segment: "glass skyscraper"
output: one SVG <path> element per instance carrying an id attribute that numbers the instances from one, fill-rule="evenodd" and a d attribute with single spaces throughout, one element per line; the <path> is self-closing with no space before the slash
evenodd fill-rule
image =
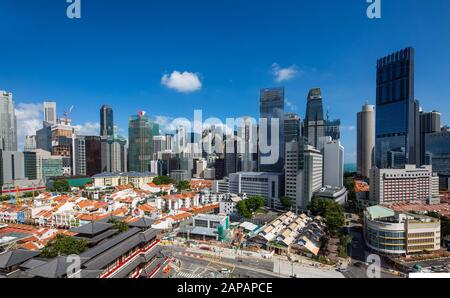
<path id="1" fill-rule="evenodd" d="M 150 163 L 152 159 L 153 147 L 153 127 L 149 119 L 143 112 L 142 112 L 135 116 L 130 117 L 129 122 L 129 140 L 128 161 L 129 165 L 128 167 L 129 171 L 142 172 L 146 172 L 150 170 Z"/>
<path id="2" fill-rule="evenodd" d="M 272 153 L 264 154 L 259 153 L 259 158 L 258 163 L 260 172 L 267 172 L 280 173 L 284 172 L 285 137 L 284 135 L 285 97 L 284 88 L 270 88 L 266 89 L 262 89 L 260 93 L 260 119 L 267 119 L 267 142 L 270 147 L 272 138 L 271 129 L 271 120 L 275 119 L 279 120 L 278 136 L 274 136 L 274 139 L 278 138 L 279 147 L 278 162 L 271 164 L 265 164 L 261 162 L 261 157 L 268 157 Z"/>
<path id="3" fill-rule="evenodd" d="M 13 97 L 12 93 L 9 93 L 4 91 L 0 91 L 0 150 L 11 151 L 17 151 L 18 147 L 17 140 L 17 123 L 14 106 Z"/>
<path id="4" fill-rule="evenodd" d="M 325 136 L 325 122 L 323 110 L 323 103 L 322 96 L 320 88 L 311 89 L 308 95 L 306 113 L 304 125 L 304 134 L 308 141 L 308 144 L 318 149 L 318 143 L 320 138 Z"/>
<path id="5" fill-rule="evenodd" d="M 404 148 L 405 162 L 411 164 L 420 163 L 419 120 L 419 103 L 415 100 L 414 93 L 414 48 L 407 48 L 382 58 L 377 61 L 376 120 L 376 136 L 375 163 L 378 168 L 385 168 L 389 167 L 388 160 L 388 156 L 395 152 L 399 152 L 399 148 Z"/>
<path id="6" fill-rule="evenodd" d="M 293 141 L 298 141 L 301 135 L 301 120 L 298 114 L 292 113 L 285 115 L 285 143 L 289 143 Z"/>
<path id="7" fill-rule="evenodd" d="M 100 134 L 102 137 L 106 137 L 113 136 L 114 134 L 114 126 L 113 111 L 111 107 L 107 105 L 103 105 L 100 110 L 100 127 L 101 125 L 100 131 L 101 129 Z"/>

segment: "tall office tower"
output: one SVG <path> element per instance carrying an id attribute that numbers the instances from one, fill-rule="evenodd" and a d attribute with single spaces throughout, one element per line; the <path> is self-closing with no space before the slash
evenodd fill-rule
<path id="1" fill-rule="evenodd" d="M 127 172 L 127 150 L 126 146 L 127 142 L 123 137 L 117 136 L 113 136 L 107 138 L 101 137 L 101 168 L 100 172 Z"/>
<path id="2" fill-rule="evenodd" d="M 108 105 L 103 105 L 100 110 L 100 136 L 104 137 L 113 136 L 114 134 L 114 121 L 113 112 L 112 108 Z"/>
<path id="3" fill-rule="evenodd" d="M 322 186 L 323 175 L 322 171 L 323 167 L 323 157 L 321 153 L 312 146 L 308 145 L 306 138 L 301 138 L 299 142 L 293 141 L 286 144 L 286 150 L 285 154 L 286 158 L 285 177 L 285 195 L 293 200 L 293 207 L 297 213 L 306 210 L 309 203 L 313 197 L 314 192 L 318 191 Z"/>
<path id="4" fill-rule="evenodd" d="M 51 126 L 52 146 L 51 151 L 53 155 L 62 157 L 63 161 L 64 175 L 69 176 L 75 174 L 75 139 L 76 135 L 75 128 L 69 124 L 71 123 L 66 121 Z"/>
<path id="5" fill-rule="evenodd" d="M 301 136 L 301 120 L 298 114 L 292 113 L 285 115 L 285 119 L 284 123 L 285 129 L 285 143 L 289 143 L 293 141 L 299 141 L 299 137 Z"/>
<path id="6" fill-rule="evenodd" d="M 13 94 L 4 91 L 0 91 L 0 150 L 11 151 L 17 151 L 18 146 L 17 143 L 17 122 L 15 114 L 14 103 L 13 98 Z"/>
<path id="7" fill-rule="evenodd" d="M 188 145 L 187 144 L 187 136 L 186 127 L 182 126 L 179 126 L 176 131 L 176 135 L 175 135 L 173 152 L 182 156 L 186 153 Z"/>
<path id="8" fill-rule="evenodd" d="M 132 116 L 129 121 L 129 146 L 128 155 L 129 171 L 142 172 L 146 172 L 150 170 L 150 161 L 152 160 L 153 142 L 153 129 L 149 119 L 143 111 L 138 114 L 140 115 Z"/>
<path id="9" fill-rule="evenodd" d="M 387 168 L 388 164 L 387 159 L 389 151 L 393 151 L 399 148 L 405 148 L 405 159 L 407 163 L 412 164 L 420 163 L 419 120 L 419 105 L 414 96 L 414 48 L 408 48 L 382 58 L 377 61 L 377 82 L 376 131 L 375 164 L 380 168 Z"/>
<path id="10" fill-rule="evenodd" d="M 240 163 L 238 158 L 237 149 L 237 141 L 235 137 L 233 136 L 234 137 L 230 137 L 230 139 L 225 141 L 225 148 L 224 152 L 225 160 L 225 176 L 229 176 L 230 174 L 235 173 L 240 171 Z"/>
<path id="11" fill-rule="evenodd" d="M 340 132 L 341 119 L 329 120 L 327 119 L 325 122 L 325 136 L 329 136 L 330 137 L 334 140 L 340 140 L 341 133 Z"/>
<path id="12" fill-rule="evenodd" d="M 44 104 L 44 122 L 48 123 L 48 124 L 52 125 L 57 123 L 57 107 L 56 102 L 50 101 L 45 101 Z"/>
<path id="13" fill-rule="evenodd" d="M 9 185 L 14 186 L 15 180 L 25 179 L 24 166 L 24 156 L 22 152 L 12 151 L 8 151 L 0 150 L 0 190 L 3 185 Z"/>
<path id="14" fill-rule="evenodd" d="M 425 134 L 425 149 L 426 155 L 429 159 L 428 164 L 432 165 L 433 172 L 435 172 L 439 175 L 440 179 L 440 189 L 450 189 L 449 181 L 450 179 L 450 132 L 446 126 L 441 131 L 432 133 Z"/>
<path id="15" fill-rule="evenodd" d="M 101 147 L 101 137 L 97 136 L 77 136 L 75 142 L 75 174 L 81 176 L 86 176 L 91 177 L 102 172 L 101 165 L 102 167 L 102 162 L 101 158 L 102 154 Z"/>
<path id="16" fill-rule="evenodd" d="M 39 149 L 43 149 L 41 150 L 52 152 L 52 125 L 46 122 L 44 122 L 43 128 L 36 131 L 36 148 Z"/>
<path id="17" fill-rule="evenodd" d="M 325 136 L 325 122 L 323 110 L 323 103 L 322 96 L 320 88 L 311 89 L 308 95 L 307 102 L 306 114 L 304 122 L 304 136 L 308 139 L 308 144 L 317 148 L 318 148 L 318 142 L 320 138 Z"/>
<path id="18" fill-rule="evenodd" d="M 153 159 L 158 159 L 158 153 L 161 152 L 165 151 L 167 147 L 166 144 L 166 136 L 154 136 L 153 139 L 154 146 L 154 150 Z"/>
<path id="19" fill-rule="evenodd" d="M 26 136 L 25 138 L 24 151 L 28 151 L 35 150 L 37 148 L 36 141 L 36 136 L 34 135 L 30 136 Z"/>
<path id="20" fill-rule="evenodd" d="M 174 136 L 173 134 L 166 134 L 166 150 L 172 151 L 173 150 Z"/>
<path id="21" fill-rule="evenodd" d="M 337 187 L 341 188 L 344 187 L 344 148 L 341 144 L 339 140 L 332 140 L 330 136 L 329 139 L 324 145 L 323 162 L 323 181 L 325 186 Z"/>
<path id="22" fill-rule="evenodd" d="M 280 173 L 284 172 L 284 157 L 285 147 L 284 124 L 285 97 L 284 88 L 273 88 L 269 89 L 262 89 L 260 93 L 260 119 L 267 119 L 267 136 L 263 136 L 268 140 L 265 143 L 272 146 L 272 139 L 277 140 L 278 142 L 278 152 L 271 152 L 267 154 L 262 154 L 260 149 L 258 167 L 260 172 Z M 272 136 L 272 129 L 271 120 L 278 121 L 278 131 L 276 132 L 277 136 Z M 271 156 L 277 162 L 270 164 L 270 162 L 264 162 L 262 158 Z M 261 148 L 261 139 L 259 139 L 260 145 Z"/>
<path id="23" fill-rule="evenodd" d="M 238 141 L 237 148 L 238 158 L 240 161 L 240 167 L 243 172 L 252 172 L 257 171 L 258 167 L 258 131 L 257 124 L 249 117 L 244 117 L 239 125 L 237 133 L 237 137 Z M 217 169 L 216 171 L 216 177 L 217 175 Z"/>
<path id="24" fill-rule="evenodd" d="M 362 107 L 362 111 L 357 114 L 357 173 L 364 177 L 369 177 L 370 173 L 370 170 L 374 164 L 375 136 L 375 111 L 373 106 L 367 104 Z"/>
<path id="25" fill-rule="evenodd" d="M 426 144 L 425 140 L 427 134 L 441 132 L 441 114 L 437 111 L 430 112 L 420 112 L 420 161 L 421 165 L 427 164 L 426 151 Z"/>
<path id="26" fill-rule="evenodd" d="M 43 160 L 51 157 L 51 153 L 40 149 L 25 151 L 24 154 L 24 161 L 25 177 L 30 180 L 44 180 L 43 169 Z"/>

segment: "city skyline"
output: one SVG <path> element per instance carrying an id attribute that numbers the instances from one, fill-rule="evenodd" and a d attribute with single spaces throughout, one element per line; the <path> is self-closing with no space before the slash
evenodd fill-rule
<path id="1" fill-rule="evenodd" d="M 323 90 L 324 110 L 330 109 L 330 118 L 340 118 L 342 122 L 342 142 L 346 150 L 346 163 L 356 163 L 356 114 L 365 102 L 375 105 L 376 60 L 396 50 L 410 46 L 416 49 L 416 97 L 425 111 L 437 110 L 442 112 L 442 124 L 450 123 L 444 95 L 450 91 L 444 79 L 449 67 L 448 62 L 432 63 L 433 58 L 448 52 L 450 45 L 436 36 L 438 30 L 449 28 L 443 1 L 426 4 L 416 1 L 383 3 L 384 19 L 370 21 L 365 15 L 366 2 L 352 1 L 345 5 L 322 0 L 315 3 L 285 3 L 283 11 L 263 0 L 257 8 L 240 5 L 241 11 L 233 13 L 231 9 L 235 3 L 218 3 L 209 5 L 174 3 L 141 4 L 144 11 L 154 17 L 147 18 L 139 9 L 108 3 L 108 14 L 115 16 L 122 10 L 136 19 L 117 26 L 104 14 L 101 5 L 84 4 L 83 19 L 73 22 L 58 13 L 65 3 L 51 5 L 43 1 L 39 18 L 31 14 L 36 3 L 19 4 L 6 1 L 5 6 L 13 11 L 13 15 L 5 15 L 2 9 L 0 23 L 12 47 L 1 50 L 5 69 L 0 75 L 0 89 L 13 92 L 18 116 L 18 143 L 22 145 L 28 132 L 39 127 L 43 117 L 41 104 L 47 99 L 58 102 L 58 116 L 74 104 L 71 119 L 85 132 L 98 134 L 99 129 L 98 109 L 104 104 L 112 105 L 119 134 L 126 136 L 128 117 L 143 109 L 164 128 L 168 126 L 170 119 L 180 117 L 193 118 L 194 109 L 203 109 L 205 119 L 212 116 L 221 118 L 247 116 L 258 117 L 259 89 L 284 86 L 286 93 L 286 113 L 295 112 L 304 120 L 308 89 L 319 87 Z M 38 37 L 53 47 L 44 53 L 34 42 L 30 51 L 24 52 L 25 39 L 32 43 Z M 426 8 L 430 13 L 419 18 L 420 22 L 410 24 L 410 31 L 399 31 L 403 23 Z M 166 35 L 154 32 L 168 11 L 180 18 L 162 26 Z M 314 18 L 328 20 L 329 26 L 299 30 Z M 269 9 L 274 11 L 274 20 L 257 20 L 257 13 Z M 188 22 L 193 34 L 186 35 L 186 29 L 179 28 L 182 21 Z M 98 26 L 99 41 L 88 30 L 93 25 Z M 220 25 L 230 14 L 234 18 L 227 28 Z M 124 39 L 126 46 L 112 47 L 120 38 Z M 231 47 L 227 41 L 241 44 L 240 48 Z M 202 21 L 210 22 L 209 29 L 201 25 Z M 388 27 L 391 33 L 388 37 L 383 33 Z M 193 14 L 183 16 L 184 8 Z M 153 33 L 156 40 L 144 38 Z M 248 14 L 252 22 L 243 22 Z M 283 21 L 275 12 L 283 13 Z M 141 45 L 133 52 L 133 44 Z M 385 43 L 375 42 L 382 37 Z M 414 34 L 419 30 L 428 34 Z M 327 45 L 333 44 L 332 52 Z M 251 42 L 245 41 L 251 35 Z M 91 65 L 95 59 L 96 68 Z M 188 85 L 178 84 L 187 81 Z"/>

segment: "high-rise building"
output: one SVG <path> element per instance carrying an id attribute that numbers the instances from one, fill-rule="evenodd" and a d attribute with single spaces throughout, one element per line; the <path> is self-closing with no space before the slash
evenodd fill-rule
<path id="1" fill-rule="evenodd" d="M 293 141 L 299 141 L 299 137 L 301 136 L 301 120 L 298 114 L 292 113 L 290 113 L 285 115 L 284 127 L 285 129 L 285 143 L 289 143 Z"/>
<path id="2" fill-rule="evenodd" d="M 128 156 L 126 147 L 127 141 L 123 138 L 119 136 L 114 136 L 106 138 L 101 137 L 101 168 L 100 172 L 127 172 L 127 160 Z"/>
<path id="3" fill-rule="evenodd" d="M 65 174 L 64 165 L 64 160 L 62 156 L 48 156 L 42 160 L 42 171 L 43 179 L 46 180 L 51 179 L 49 178 L 59 177 L 63 176 Z"/>
<path id="4" fill-rule="evenodd" d="M 153 146 L 153 128 L 149 119 L 143 111 L 138 114 L 140 115 L 132 116 L 129 121 L 129 142 L 128 157 L 129 171 L 140 172 L 146 172 L 150 170 L 150 161 L 152 160 Z"/>
<path id="5" fill-rule="evenodd" d="M 52 125 L 57 123 L 57 106 L 56 102 L 50 101 L 45 101 L 44 104 L 44 122 L 48 123 L 48 124 Z"/>
<path id="6" fill-rule="evenodd" d="M 52 146 L 51 151 L 53 156 L 61 156 L 63 161 L 64 175 L 69 176 L 75 174 L 75 142 L 76 136 L 75 127 L 71 126 L 69 121 L 65 121 L 51 126 Z"/>
<path id="7" fill-rule="evenodd" d="M 370 202 L 377 204 L 391 204 L 414 203 L 425 203 L 434 204 L 440 202 L 439 191 L 439 178 L 432 170 L 431 166 L 416 167 L 415 165 L 405 165 L 404 169 L 380 169 L 375 167 L 371 170 L 370 181 Z"/>
<path id="8" fill-rule="evenodd" d="M 237 146 L 238 152 L 238 158 L 240 163 L 240 167 L 242 171 L 247 172 L 252 172 L 257 171 L 258 167 L 258 148 L 257 144 L 258 136 L 258 131 L 257 124 L 249 117 L 244 117 L 238 128 L 237 134 L 238 142 Z M 217 168 L 216 170 L 216 177 L 217 175 Z"/>
<path id="9" fill-rule="evenodd" d="M 340 119 L 330 120 L 326 119 L 328 120 L 325 120 L 325 136 L 329 136 L 330 137 L 334 140 L 340 140 L 341 135 L 340 131 L 341 121 Z"/>
<path id="10" fill-rule="evenodd" d="M 43 169 L 43 160 L 51 157 L 51 153 L 47 151 L 40 149 L 25 151 L 24 154 L 24 161 L 25 177 L 30 180 L 44 180 Z"/>
<path id="11" fill-rule="evenodd" d="M 25 138 L 24 151 L 29 151 L 37 149 L 36 140 L 36 136 L 34 135 L 30 136 L 26 136 Z"/>
<path id="12" fill-rule="evenodd" d="M 370 170 L 374 164 L 375 136 L 375 111 L 373 106 L 367 104 L 363 106 L 362 111 L 357 114 L 357 173 L 362 176 L 369 177 L 370 173 Z"/>
<path id="13" fill-rule="evenodd" d="M 293 200 L 293 208 L 298 212 L 304 211 L 313 197 L 314 193 L 322 188 L 323 172 L 323 157 L 320 151 L 307 144 L 306 138 L 300 138 L 299 142 L 293 141 L 286 144 L 286 150 L 285 154 L 286 158 L 285 177 L 285 195 Z"/>
<path id="14" fill-rule="evenodd" d="M 110 106 L 106 105 L 103 105 L 100 110 L 100 136 L 105 137 L 113 136 L 114 134 L 114 123 L 113 110 Z"/>
<path id="15" fill-rule="evenodd" d="M 259 161 L 258 163 L 260 172 L 280 173 L 284 172 L 284 154 L 285 150 L 284 119 L 285 99 L 284 88 L 273 88 L 269 89 L 262 89 L 260 93 L 260 119 L 267 119 L 267 132 L 266 145 L 272 146 L 272 139 L 278 143 L 277 152 L 271 152 L 267 154 L 259 153 Z M 277 136 L 272 136 L 272 120 L 278 121 L 278 129 L 276 132 Z M 271 163 L 263 161 L 263 158 L 270 156 L 274 159 L 278 162 Z M 261 137 L 260 139 L 260 149 L 261 147 Z"/>
<path id="16" fill-rule="evenodd" d="M 36 131 L 36 149 L 40 149 L 46 151 L 52 152 L 52 125 L 46 122 L 44 122 L 43 128 Z"/>
<path id="17" fill-rule="evenodd" d="M 153 139 L 154 146 L 154 150 L 153 159 L 157 159 L 158 157 L 158 153 L 161 152 L 165 151 L 167 147 L 166 143 L 167 141 L 166 136 L 154 136 Z"/>
<path id="18" fill-rule="evenodd" d="M 225 142 L 225 148 L 224 152 L 225 160 L 225 176 L 228 176 L 233 173 L 240 171 L 240 162 L 238 158 L 237 149 L 237 141 L 235 137 L 234 136 L 230 136 Z"/>
<path id="19" fill-rule="evenodd" d="M 97 136 L 77 136 L 75 142 L 75 174 L 81 176 L 87 176 L 91 177 L 102 172 L 102 162 L 101 155 L 102 157 L 101 144 L 101 137 Z"/>
<path id="20" fill-rule="evenodd" d="M 435 110 L 431 112 L 420 112 L 420 161 L 421 165 L 427 164 L 426 159 L 427 159 L 426 152 L 426 135 L 432 133 L 437 133 L 441 132 L 441 114 Z"/>
<path id="21" fill-rule="evenodd" d="M 323 162 L 323 185 L 328 186 L 339 188 L 344 187 L 344 148 L 341 144 L 339 140 L 332 140 L 330 136 L 329 139 L 324 145 Z"/>
<path id="22" fill-rule="evenodd" d="M 304 136 L 308 139 L 308 144 L 318 149 L 318 143 L 320 138 L 325 136 L 325 122 L 323 110 L 323 103 L 321 89 L 319 88 L 315 88 L 310 90 L 308 95 L 307 102 L 306 114 L 304 122 Z"/>
<path id="23" fill-rule="evenodd" d="M 24 156 L 22 152 L 12 151 L 8 151 L 0 150 L 0 190 L 3 185 L 7 184 L 14 185 L 15 180 L 20 180 L 25 178 L 24 163 Z"/>
<path id="24" fill-rule="evenodd" d="M 430 157 L 428 163 L 432 165 L 433 171 L 439 175 L 440 179 L 440 189 L 449 189 L 450 167 L 450 131 L 444 127 L 440 132 L 430 133 L 425 135 L 425 148 L 426 156 Z"/>
<path id="25" fill-rule="evenodd" d="M 173 134 L 166 134 L 166 150 L 172 151 L 173 150 L 174 136 Z"/>
<path id="26" fill-rule="evenodd" d="M 18 146 L 17 143 L 17 122 L 16 118 L 13 98 L 13 94 L 4 91 L 0 91 L 0 150 L 11 151 L 17 151 Z"/>
<path id="27" fill-rule="evenodd" d="M 415 164 L 420 163 L 419 120 L 419 103 L 415 100 L 414 93 L 414 48 L 407 48 L 382 58 L 377 61 L 376 119 L 376 133 L 375 164 L 380 168 L 387 168 L 388 164 L 387 160 L 388 152 L 400 148 L 405 148 L 405 160 L 410 164 Z"/>

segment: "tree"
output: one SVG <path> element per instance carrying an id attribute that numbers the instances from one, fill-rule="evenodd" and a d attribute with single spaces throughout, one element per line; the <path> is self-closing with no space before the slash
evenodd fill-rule
<path id="1" fill-rule="evenodd" d="M 174 184 L 175 183 L 173 179 L 171 177 L 167 176 L 158 176 L 153 179 L 153 182 L 154 184 L 159 186 L 160 185 Z"/>
<path id="2" fill-rule="evenodd" d="M 334 201 L 329 199 L 323 198 L 314 198 L 311 202 L 308 207 L 311 212 L 315 215 L 319 215 L 325 218 L 329 232 L 333 235 L 337 235 L 340 233 L 340 229 L 345 225 L 345 219 L 343 207 Z"/>
<path id="3" fill-rule="evenodd" d="M 121 233 L 128 231 L 129 227 L 126 223 L 115 219 L 111 219 L 107 222 L 114 225 L 114 229 L 116 229 Z"/>
<path id="4" fill-rule="evenodd" d="M 3 195 L 5 196 L 0 196 L 0 202 L 8 201 L 11 200 L 12 197 L 8 195 Z"/>
<path id="5" fill-rule="evenodd" d="M 291 209 L 291 208 L 293 204 L 292 199 L 288 197 L 284 197 L 280 198 L 280 201 L 284 208 L 287 209 Z"/>
<path id="6" fill-rule="evenodd" d="M 48 242 L 47 246 L 43 250 L 41 255 L 46 258 L 54 258 L 62 255 L 66 256 L 76 254 L 74 255 L 79 255 L 87 250 L 87 241 L 83 240 L 79 240 L 68 236 L 59 234 L 55 238 Z"/>
<path id="7" fill-rule="evenodd" d="M 252 217 L 252 213 L 249 209 L 247 205 L 245 200 L 241 200 L 237 205 L 237 209 L 240 215 L 241 215 L 246 218 L 250 218 Z"/>
<path id="8" fill-rule="evenodd" d="M 246 204 L 250 212 L 254 213 L 255 212 L 259 210 L 260 208 L 265 206 L 266 204 L 264 197 L 260 196 L 253 196 L 243 201 L 246 203 Z"/>
<path id="9" fill-rule="evenodd" d="M 52 189 L 53 192 L 61 192 L 59 193 L 69 192 L 71 189 L 68 181 L 66 180 L 58 180 L 54 181 Z"/>
<path id="10" fill-rule="evenodd" d="M 178 191 L 188 190 L 190 187 L 190 182 L 188 181 L 181 181 L 177 183 L 177 187 Z"/>

